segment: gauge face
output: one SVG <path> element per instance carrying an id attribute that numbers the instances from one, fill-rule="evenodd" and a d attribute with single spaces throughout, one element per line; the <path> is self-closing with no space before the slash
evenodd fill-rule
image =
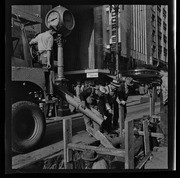
<path id="1" fill-rule="evenodd" d="M 49 15 L 47 19 L 47 23 L 49 27 L 51 26 L 55 28 L 58 26 L 59 20 L 59 14 L 58 13 L 54 11 L 55 12 L 51 12 Z"/>
<path id="2" fill-rule="evenodd" d="M 65 11 L 63 16 L 63 20 L 65 27 L 69 30 L 71 30 L 72 29 L 74 24 L 74 20 L 72 15 L 69 11 Z"/>

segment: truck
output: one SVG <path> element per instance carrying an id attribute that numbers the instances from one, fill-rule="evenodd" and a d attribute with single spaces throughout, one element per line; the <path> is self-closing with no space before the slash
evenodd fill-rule
<path id="1" fill-rule="evenodd" d="M 30 19 L 24 17 L 22 12 L 12 8 L 12 35 L 11 39 L 13 48 L 11 58 L 11 93 L 12 115 L 11 129 L 12 131 L 12 151 L 16 153 L 25 153 L 34 150 L 42 140 L 46 131 L 46 119 L 50 118 L 52 119 L 61 116 L 71 114 L 69 107 L 70 104 L 84 114 L 96 121 L 97 123 L 102 124 L 102 118 L 100 118 L 87 108 L 86 109 L 82 108 L 79 100 L 67 90 L 66 82 L 58 81 L 54 80 L 58 77 L 59 68 L 58 70 L 59 61 L 53 59 L 59 56 L 59 49 L 54 49 L 58 55 L 52 55 L 51 64 L 51 69 L 43 68 L 38 66 L 36 46 L 30 46 L 28 41 L 36 35 L 35 33 L 27 35 L 27 27 L 37 24 L 42 23 L 42 18 L 31 17 Z M 60 28 L 57 33 L 65 35 L 70 33 L 71 29 L 70 25 L 74 24 L 74 20 L 69 24 L 69 18 L 73 17 L 70 11 L 61 6 L 57 6 L 48 12 L 46 16 L 46 26 L 48 26 L 47 18 L 50 18 L 50 14 L 54 15 L 54 11 L 60 15 L 57 16 L 61 17 L 59 21 L 58 28 Z M 18 53 L 18 48 L 21 48 L 22 53 Z M 64 20 L 67 19 L 67 24 Z"/>

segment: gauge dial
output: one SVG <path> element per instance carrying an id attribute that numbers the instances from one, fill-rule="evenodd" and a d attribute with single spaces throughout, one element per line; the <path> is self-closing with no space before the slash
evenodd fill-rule
<path id="1" fill-rule="evenodd" d="M 47 19 L 47 23 L 49 27 L 51 26 L 55 28 L 57 28 L 59 21 L 59 14 L 58 13 L 54 11 L 55 12 L 51 12 L 48 17 Z"/>

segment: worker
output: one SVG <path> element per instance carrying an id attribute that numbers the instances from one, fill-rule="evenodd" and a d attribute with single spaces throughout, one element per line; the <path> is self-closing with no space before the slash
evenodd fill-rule
<path id="1" fill-rule="evenodd" d="M 96 101 L 98 90 L 99 90 L 99 86 L 94 86 L 92 83 L 89 87 L 79 94 L 79 100 L 80 98 L 82 108 L 84 108 L 85 110 L 86 107 L 92 111 L 93 112 L 97 112 L 94 114 L 98 115 L 96 114 L 98 113 L 96 109 L 97 109 L 97 99 Z M 86 116 L 84 116 L 84 121 L 86 128 L 87 131 L 89 127 L 93 127 L 97 130 L 100 130 L 100 126 L 98 124 L 88 117 Z"/>
<path id="2" fill-rule="evenodd" d="M 118 119 L 119 119 L 118 107 L 117 103 L 118 104 L 120 105 L 123 118 L 122 124 L 123 124 L 122 128 L 124 129 L 124 122 L 127 115 L 127 101 L 130 89 L 128 88 L 131 87 L 133 85 L 132 80 L 132 78 L 128 77 L 122 77 L 118 79 L 120 86 L 119 88 L 118 86 L 117 93 L 117 98 L 115 104 L 115 109 L 116 111 L 114 119 L 113 126 L 115 129 L 120 127 L 119 126 L 118 123 L 119 123 Z"/>
<path id="3" fill-rule="evenodd" d="M 108 104 L 106 104 L 106 108 L 109 112 L 111 116 L 111 117 L 109 116 L 105 122 L 105 123 L 107 130 L 111 131 L 113 127 L 113 123 L 114 117 L 118 117 L 116 113 L 117 112 L 116 103 L 115 104 L 117 97 L 117 90 L 120 86 L 119 82 L 115 79 L 107 86 L 108 91 L 107 96 L 108 100 Z"/>
<path id="4" fill-rule="evenodd" d="M 79 80 L 77 83 L 77 84 L 74 89 L 75 89 L 76 96 L 79 98 L 79 94 L 82 92 L 81 88 L 81 84 Z"/>
<path id="5" fill-rule="evenodd" d="M 84 161 L 85 165 L 85 169 L 108 169 L 108 165 L 106 161 L 105 160 L 105 159 L 99 157 L 98 155 L 95 151 L 91 150 L 86 150 L 82 152 L 81 159 Z"/>
<path id="6" fill-rule="evenodd" d="M 48 69 L 52 68 L 51 67 L 50 61 L 51 55 L 51 51 L 53 47 L 53 44 L 54 40 L 53 36 L 55 32 L 55 31 L 51 29 L 52 30 L 49 30 L 43 33 L 38 34 L 38 35 L 29 42 L 30 45 L 37 44 L 38 47 L 39 61 L 40 62 L 42 66 L 44 66 Z"/>
<path id="7" fill-rule="evenodd" d="M 113 113 L 113 112 L 109 103 L 108 95 L 105 87 L 101 85 L 100 85 L 98 94 L 97 103 L 97 108 L 100 113 L 104 119 L 103 123 L 102 124 L 101 130 L 99 131 L 103 132 L 107 132 L 107 133 L 111 131 L 111 124 Z"/>
<path id="8" fill-rule="evenodd" d="M 159 70 L 161 78 L 161 86 L 160 90 L 161 88 L 160 94 L 162 99 L 161 104 L 160 110 L 161 122 L 160 121 L 161 128 L 163 132 L 164 136 L 164 144 L 167 145 L 168 141 L 168 69 L 165 65 L 164 67 L 158 66 L 157 70 L 158 69 Z"/>

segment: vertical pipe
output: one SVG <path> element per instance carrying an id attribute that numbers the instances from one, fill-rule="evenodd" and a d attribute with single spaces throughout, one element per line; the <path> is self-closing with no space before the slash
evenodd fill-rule
<path id="1" fill-rule="evenodd" d="M 103 37 L 102 20 L 102 7 L 100 6 L 94 8 L 94 41 L 95 47 L 94 51 L 95 59 L 95 68 L 102 68 L 103 50 Z"/>
<path id="2" fill-rule="evenodd" d="M 136 21 L 135 19 L 136 27 L 136 44 L 135 48 L 136 54 L 136 59 L 137 61 L 137 57 L 138 45 L 138 31 L 137 27 L 138 29 L 137 22 L 137 5 L 135 5 L 135 13 Z"/>
<path id="3" fill-rule="evenodd" d="M 145 16 L 145 50 L 146 62 L 147 64 L 147 35 L 146 30 L 147 32 L 146 27 L 146 5 L 145 7 L 145 14 L 144 12 Z"/>
<path id="4" fill-rule="evenodd" d="M 64 68 L 63 53 L 63 48 L 62 39 L 62 35 L 60 34 L 59 33 L 57 39 L 58 53 L 58 74 L 57 81 L 63 81 L 61 80 L 65 79 L 64 74 Z"/>
<path id="5" fill-rule="evenodd" d="M 138 5 L 138 27 L 139 37 L 139 41 L 138 39 L 139 43 L 139 55 L 141 52 L 141 28 L 140 15 L 141 11 L 140 10 L 140 5 Z M 141 58 L 140 59 L 141 61 Z"/>
<path id="6" fill-rule="evenodd" d="M 144 5 L 142 5 L 142 51 L 144 57 Z"/>
<path id="7" fill-rule="evenodd" d="M 124 128 L 124 118 L 125 120 L 124 115 L 124 107 L 119 104 L 118 103 L 119 115 L 119 120 L 118 118 L 120 132 L 119 136 L 121 137 L 122 135 L 122 131 Z"/>
<path id="8" fill-rule="evenodd" d="M 125 169 L 134 169 L 134 129 L 133 131 L 134 125 L 134 121 L 132 120 L 128 121 L 127 119 L 125 122 Z"/>
<path id="9" fill-rule="evenodd" d="M 119 5 L 115 5 L 116 7 L 115 6 L 116 20 L 116 71 L 118 75 L 119 71 L 119 53 L 118 50 L 119 52 L 118 45 L 118 37 L 119 39 L 118 35 L 119 37 L 118 28 L 118 17 Z"/>
<path id="10" fill-rule="evenodd" d="M 136 40 L 135 35 L 136 30 L 135 27 L 135 5 L 133 5 L 133 39 L 134 37 L 133 50 L 135 51 Z"/>
<path id="11" fill-rule="evenodd" d="M 142 33 L 142 24 L 143 26 L 142 17 L 142 12 L 143 14 L 142 9 L 142 5 L 140 5 L 140 34 L 141 32 L 140 36 L 141 50 L 140 49 L 141 53 L 142 54 L 143 54 L 142 47 L 142 36 L 143 38 Z M 142 55 L 141 54 L 141 56 L 142 56 Z M 143 61 L 143 58 L 142 59 Z"/>
<path id="12" fill-rule="evenodd" d="M 73 152 L 68 149 L 68 144 L 72 142 L 72 120 L 71 120 L 72 118 L 66 120 L 65 118 L 63 121 L 63 137 L 64 145 L 63 143 L 64 149 L 64 161 L 65 169 L 69 169 L 70 167 L 70 163 L 69 163 L 72 159 L 72 153 L 70 152 Z"/>

